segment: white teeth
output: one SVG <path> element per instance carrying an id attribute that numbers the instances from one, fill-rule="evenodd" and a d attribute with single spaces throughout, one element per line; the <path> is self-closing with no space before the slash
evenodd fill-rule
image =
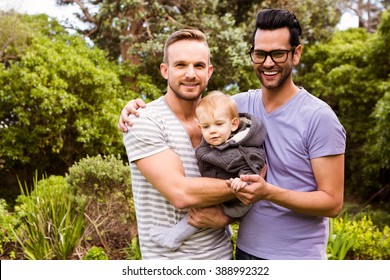
<path id="1" fill-rule="evenodd" d="M 264 71 L 264 74 L 267 75 L 275 75 L 279 72 L 275 71 L 271 71 L 273 72 L 269 71 Z"/>

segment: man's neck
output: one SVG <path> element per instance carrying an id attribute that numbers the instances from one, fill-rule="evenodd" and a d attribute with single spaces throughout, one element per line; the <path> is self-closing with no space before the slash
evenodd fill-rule
<path id="1" fill-rule="evenodd" d="M 289 84 L 285 84 L 284 86 L 274 89 L 272 89 L 262 88 L 262 100 L 264 105 L 267 112 L 267 113 L 271 113 L 285 104 L 290 100 L 298 93 L 300 89 L 293 83 Z"/>
<path id="2" fill-rule="evenodd" d="M 164 97 L 166 102 L 171 109 L 179 120 L 182 122 L 193 121 L 195 118 L 195 111 L 198 101 L 188 101 L 177 98 L 177 97 L 167 93 Z"/>
<path id="3" fill-rule="evenodd" d="M 202 137 L 201 131 L 196 120 L 195 111 L 198 101 L 187 101 L 177 98 L 177 97 L 167 93 L 164 97 L 168 105 L 186 130 L 191 142 L 193 147 L 197 147 L 200 144 Z"/>

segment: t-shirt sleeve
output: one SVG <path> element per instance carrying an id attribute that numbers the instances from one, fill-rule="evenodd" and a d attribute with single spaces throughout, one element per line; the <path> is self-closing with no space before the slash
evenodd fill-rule
<path id="1" fill-rule="evenodd" d="M 249 90 L 251 91 L 239 93 L 232 96 L 233 100 L 237 103 L 238 111 L 241 113 L 250 113 L 256 115 L 260 115 L 259 106 L 260 103 L 261 105 L 261 95 L 260 91 L 253 90 Z"/>
<path id="2" fill-rule="evenodd" d="M 165 150 L 169 148 L 166 141 L 165 133 L 164 128 L 164 124 L 161 117 L 158 116 L 158 113 L 151 111 L 141 111 L 139 117 L 132 116 L 131 121 L 133 122 L 133 126 L 129 128 L 128 132 L 125 134 L 123 139 L 129 161 L 130 162 L 156 154 Z"/>
<path id="3" fill-rule="evenodd" d="M 309 155 L 310 159 L 316 158 L 324 156 L 334 155 L 341 154 L 345 153 L 346 143 L 346 132 L 343 126 L 342 126 L 334 112 L 328 107 L 324 106 L 315 113 L 310 122 L 309 130 L 306 135 L 307 146 L 309 150 Z"/>

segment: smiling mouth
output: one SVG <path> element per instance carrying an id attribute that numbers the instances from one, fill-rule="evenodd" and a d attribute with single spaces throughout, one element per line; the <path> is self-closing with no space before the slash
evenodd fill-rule
<path id="1" fill-rule="evenodd" d="M 273 76 L 278 74 L 278 72 L 276 71 L 263 71 L 263 74 L 269 76 Z"/>
<path id="2" fill-rule="evenodd" d="M 193 83 L 190 84 L 184 83 L 181 84 L 187 87 L 194 87 L 198 85 L 196 82 L 195 84 Z"/>

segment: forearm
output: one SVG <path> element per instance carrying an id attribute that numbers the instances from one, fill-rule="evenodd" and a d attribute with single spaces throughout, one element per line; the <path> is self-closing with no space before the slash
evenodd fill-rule
<path id="1" fill-rule="evenodd" d="M 205 207 L 222 203 L 231 199 L 235 198 L 235 196 L 231 190 L 226 184 L 226 181 L 221 179 L 207 178 L 186 178 L 186 186 L 183 190 L 183 195 L 181 199 L 184 204 L 182 208 Z"/>
<path id="2" fill-rule="evenodd" d="M 231 190 L 226 184 L 225 180 L 212 178 L 192 177 L 186 177 L 184 169 L 182 164 L 176 153 L 170 150 L 165 151 L 143 159 L 136 161 L 136 164 L 149 183 L 155 187 L 160 193 L 176 207 L 180 209 L 198 207 L 204 207 L 221 203 L 235 197 Z"/>
<path id="3" fill-rule="evenodd" d="M 340 212 L 343 205 L 344 183 L 344 155 L 337 155 L 314 159 L 311 161 L 316 184 L 315 190 L 310 192 L 296 191 L 293 185 L 290 189 L 286 189 L 281 186 L 275 186 L 265 181 L 261 176 L 255 175 L 243 175 L 240 179 L 250 184 L 236 193 L 237 197 L 246 204 L 253 203 L 260 200 L 267 200 L 276 204 L 294 211 L 310 215 L 333 217 L 337 216 Z"/>
<path id="4" fill-rule="evenodd" d="M 299 192 L 281 188 L 267 183 L 268 190 L 265 199 L 281 206 L 300 213 L 316 216 L 320 216 L 333 217 L 337 216 L 341 209 L 342 205 L 342 199 L 336 199 L 324 191 L 320 190 L 315 191 L 311 192 Z"/>

